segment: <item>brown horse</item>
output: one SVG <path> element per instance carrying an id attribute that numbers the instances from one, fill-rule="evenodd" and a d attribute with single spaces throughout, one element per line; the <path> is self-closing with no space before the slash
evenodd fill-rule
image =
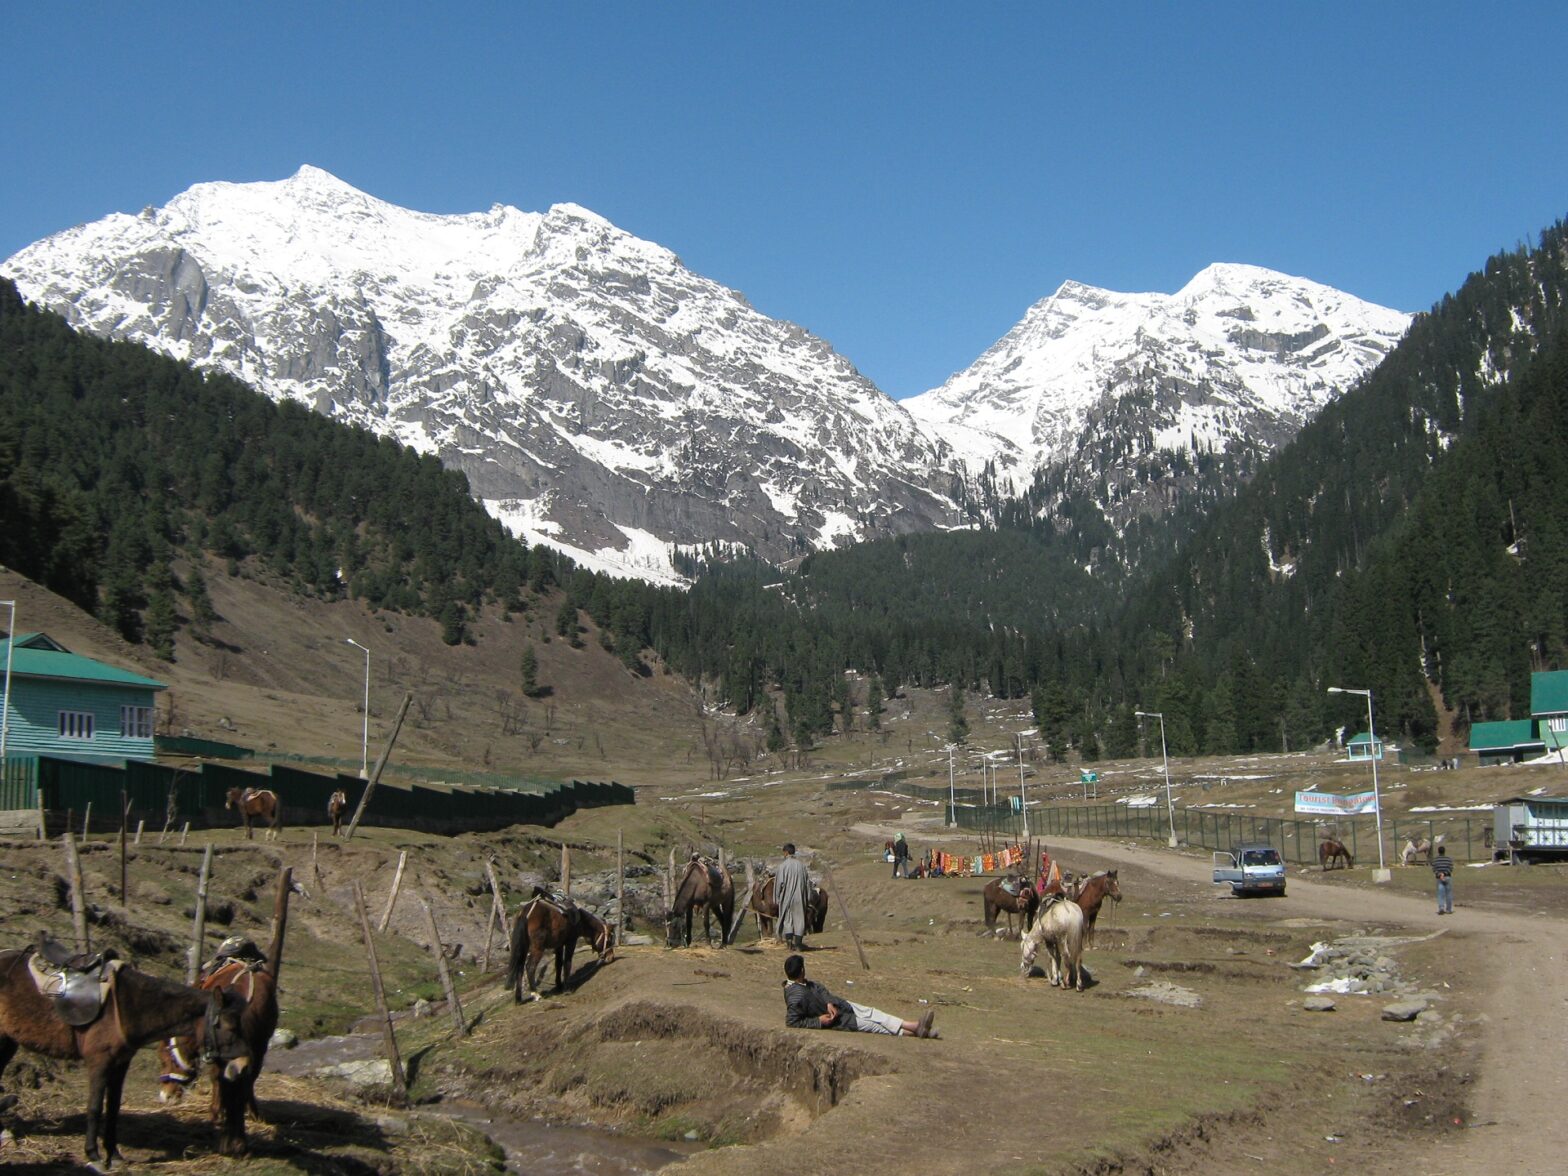
<path id="1" fill-rule="evenodd" d="M 52 1000 L 40 993 L 27 964 L 32 948 L 0 952 L 0 1074 L 20 1046 L 49 1057 L 86 1062 L 90 1071 L 85 1130 L 87 1160 L 96 1166 L 102 1160 L 111 1167 L 124 1162 L 117 1148 L 118 1121 L 124 1080 L 135 1052 L 150 1042 L 173 1035 L 189 1036 L 203 1043 L 202 1058 L 222 1067 L 219 1075 L 228 1098 L 251 1064 L 251 1052 L 243 1034 L 239 1001 L 228 1002 L 222 993 L 200 991 L 123 966 L 118 970 L 104 1008 L 91 1023 L 73 1027 L 57 1016 Z M 235 1142 L 226 1134 L 220 1141 L 220 1150 L 227 1154 Z"/>
<path id="2" fill-rule="evenodd" d="M 674 900 L 667 918 L 667 942 L 670 947 L 690 945 L 693 915 L 699 906 L 703 911 L 705 938 L 712 943 L 711 920 L 716 914 L 721 928 L 720 948 L 729 943 L 734 909 L 734 883 L 728 870 L 703 860 L 700 855 L 694 854 L 676 887 Z M 684 933 L 680 925 L 684 917 Z"/>
<path id="3" fill-rule="evenodd" d="M 536 893 L 535 897 L 522 906 L 513 920 L 506 985 L 513 993 L 515 1002 L 521 1002 L 526 994 L 535 1000 L 547 952 L 553 950 L 555 962 L 555 989 L 561 991 L 572 974 L 572 961 L 578 939 L 585 939 L 596 949 L 600 965 L 612 962 L 614 957 L 614 938 L 609 924 L 580 906 L 559 904 L 543 893 Z"/>
<path id="4" fill-rule="evenodd" d="M 747 910 L 752 912 L 757 920 L 759 942 L 765 935 L 771 935 L 778 916 L 778 907 L 774 896 L 775 876 L 769 873 L 756 880 L 748 897 L 747 906 L 733 928 L 737 932 Z M 806 915 L 809 933 L 820 934 L 824 928 L 828 905 L 829 893 L 821 886 L 812 882 L 808 898 Z"/>
<path id="5" fill-rule="evenodd" d="M 290 867 L 280 873 L 276 908 L 277 924 L 273 942 L 266 957 L 251 943 L 236 936 L 222 944 L 218 956 L 204 966 L 196 987 L 202 990 L 230 994 L 242 1001 L 240 1028 L 253 1062 L 226 1091 L 214 1080 L 210 1113 L 214 1123 L 223 1125 L 221 1152 L 238 1156 L 246 1151 L 245 1116 L 247 1108 L 260 1121 L 263 1117 L 253 1091 L 279 1018 L 277 991 L 290 894 L 296 889 Z M 186 1088 L 197 1076 L 198 1045 L 194 1036 L 176 1035 L 158 1045 L 163 1072 L 160 1076 L 160 1101 L 179 1102 Z"/>
<path id="6" fill-rule="evenodd" d="M 1101 906 L 1107 897 L 1118 903 L 1122 900 L 1117 877 L 1117 870 L 1096 872 L 1075 885 L 1073 892 L 1068 895 L 1083 910 L 1086 942 L 1092 941 L 1094 929 Z"/>
<path id="7" fill-rule="evenodd" d="M 276 793 L 266 789 L 232 787 L 227 791 L 225 808 L 239 811 L 246 834 L 247 839 L 253 839 L 252 818 L 256 818 L 266 823 L 269 827 L 265 836 L 267 840 L 276 840 L 281 824 L 281 808 Z"/>
<path id="8" fill-rule="evenodd" d="M 989 880 L 983 890 L 984 919 L 987 930 L 995 930 L 998 912 L 1007 913 L 1009 937 L 1013 934 L 1013 914 L 1019 915 L 1021 920 L 1020 935 L 1031 927 L 1039 904 L 1039 897 L 1033 885 L 1026 879 L 1018 880 L 1020 884 L 1016 894 L 1009 893 L 1003 886 L 1004 877 Z"/>
<path id="9" fill-rule="evenodd" d="M 347 796 L 344 790 L 339 789 L 334 792 L 329 800 L 327 808 L 328 816 L 332 823 L 332 836 L 339 837 L 342 818 L 348 806 Z"/>
<path id="10" fill-rule="evenodd" d="M 1329 838 L 1322 841 L 1319 848 L 1320 867 L 1325 873 L 1331 866 L 1337 863 L 1340 868 L 1354 868 L 1354 860 L 1347 848 L 1339 840 Z"/>

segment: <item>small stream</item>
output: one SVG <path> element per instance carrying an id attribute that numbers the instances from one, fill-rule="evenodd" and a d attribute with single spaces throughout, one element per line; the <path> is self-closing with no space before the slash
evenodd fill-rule
<path id="1" fill-rule="evenodd" d="M 639 1176 L 656 1171 L 702 1148 L 698 1145 L 627 1136 L 592 1127 L 553 1124 L 543 1120 L 508 1117 L 482 1105 L 461 1100 L 450 1100 L 410 1110 L 414 1115 L 438 1115 L 470 1125 L 492 1139 L 505 1153 L 507 1171 L 527 1176 L 552 1176 L 559 1173 L 586 1176 Z M 331 1067 L 381 1058 L 380 1034 L 357 1033 L 306 1040 L 290 1050 L 274 1046 L 267 1054 L 266 1068 L 292 1077 L 311 1077 Z"/>

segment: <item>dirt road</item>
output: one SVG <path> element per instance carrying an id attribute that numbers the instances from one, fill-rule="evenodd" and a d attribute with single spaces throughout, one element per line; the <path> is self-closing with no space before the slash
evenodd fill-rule
<path id="1" fill-rule="evenodd" d="M 1408 1155 L 1400 1160 L 1402 1170 L 1467 1170 L 1503 1161 L 1511 1173 L 1561 1172 L 1564 1154 L 1568 1154 L 1568 1118 L 1562 1114 L 1562 1095 L 1568 1084 L 1568 980 L 1562 968 L 1568 920 L 1464 906 L 1464 871 L 1459 871 L 1455 913 L 1439 918 L 1432 899 L 1291 877 L 1285 898 L 1264 900 L 1291 916 L 1384 920 L 1455 936 L 1455 948 L 1491 961 L 1494 967 L 1474 972 L 1489 978 L 1489 986 L 1474 996 L 1483 1016 L 1481 1066 L 1471 1106 L 1471 1129 L 1434 1145 L 1427 1165 Z M 1051 849 L 1135 864 L 1149 871 L 1191 882 L 1210 880 L 1210 858 L 1100 841 L 1052 838 Z"/>

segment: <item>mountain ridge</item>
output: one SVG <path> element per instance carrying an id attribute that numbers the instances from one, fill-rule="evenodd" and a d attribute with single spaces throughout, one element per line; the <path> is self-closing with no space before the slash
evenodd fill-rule
<path id="1" fill-rule="evenodd" d="M 1250 446 L 1270 450 L 1379 357 L 1398 312 L 1383 312 L 1381 334 L 1362 330 L 1367 305 L 1322 285 L 1231 262 L 1207 267 L 1175 295 L 1119 293 L 1066 281 L 968 369 L 922 397 L 895 403 L 827 343 L 796 324 L 764 317 L 739 293 L 686 270 L 677 255 L 569 202 L 535 214 L 497 203 L 484 212 L 433 215 L 386 203 L 309 164 L 282 181 L 196 184 L 161 207 L 116 214 L 43 239 L 3 263 L 24 294 L 92 333 L 132 340 L 400 441 L 468 475 L 474 494 L 524 542 L 546 542 L 589 568 L 677 583 L 680 551 L 705 548 L 751 551 L 776 564 L 847 542 L 977 524 L 987 496 L 1019 494 L 1042 469 L 1062 482 L 1030 507 L 1065 524 L 1067 495 L 1095 503 L 1114 533 L 1143 512 L 1159 518 L 1191 490 L 1170 454 Z M 1309 370 L 1310 396 L 1279 373 L 1290 363 Z M 1287 314 L 1274 302 L 1305 301 Z M 1245 476 L 1231 465 L 1215 478 Z"/>

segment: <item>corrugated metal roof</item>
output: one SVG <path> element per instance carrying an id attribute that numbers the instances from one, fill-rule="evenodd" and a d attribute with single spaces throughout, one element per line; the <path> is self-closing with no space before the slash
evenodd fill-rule
<path id="1" fill-rule="evenodd" d="M 1544 747 L 1543 742 L 1536 732 L 1534 720 L 1483 721 L 1472 724 L 1468 744 L 1470 751 L 1493 750 L 1526 746 Z"/>
<path id="2" fill-rule="evenodd" d="M 1533 715 L 1540 715 L 1568 713 L 1568 671 L 1532 672 L 1531 679 L 1531 711 Z"/>
<path id="3" fill-rule="evenodd" d="M 60 648 L 34 648 L 23 644 L 24 640 L 42 635 L 24 634 L 18 636 L 14 650 L 10 651 L 12 676 L 88 681 L 114 686 L 136 687 L 157 690 L 166 688 L 163 683 L 93 659 L 67 652 Z M 0 674 L 3 671 L 10 641 L 4 639 L 0 644 Z"/>

